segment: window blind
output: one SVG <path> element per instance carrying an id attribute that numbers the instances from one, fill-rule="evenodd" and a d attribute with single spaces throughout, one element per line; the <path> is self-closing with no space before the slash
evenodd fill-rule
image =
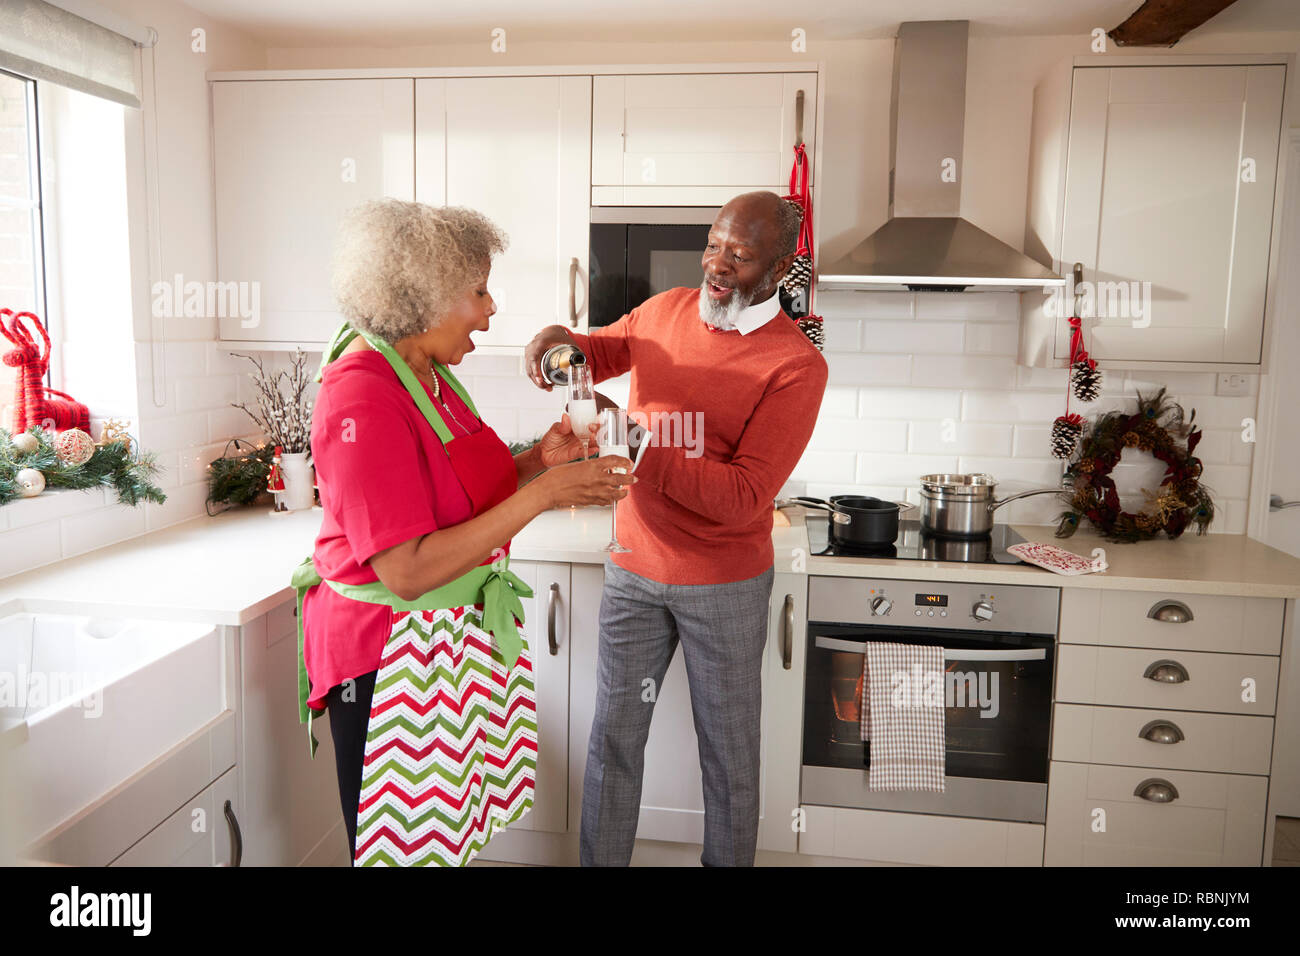
<path id="1" fill-rule="evenodd" d="M 136 43 L 129 37 L 42 0 L 5 0 L 0 5 L 0 67 L 38 80 L 45 80 L 136 108 L 141 104 L 141 83 Z"/>

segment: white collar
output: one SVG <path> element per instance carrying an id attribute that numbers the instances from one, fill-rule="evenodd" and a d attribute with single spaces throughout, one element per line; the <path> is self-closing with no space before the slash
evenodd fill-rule
<path id="1" fill-rule="evenodd" d="M 746 335 L 758 329 L 781 313 L 778 291 L 774 291 L 771 297 L 766 300 L 751 305 L 741 311 L 736 320 L 735 327 L 742 335 Z"/>

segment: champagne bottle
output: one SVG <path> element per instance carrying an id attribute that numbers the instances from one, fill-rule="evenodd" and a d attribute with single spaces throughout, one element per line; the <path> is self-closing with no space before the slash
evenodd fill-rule
<path id="1" fill-rule="evenodd" d="M 569 379 L 569 370 L 570 366 L 587 364 L 586 356 L 582 351 L 572 344 L 564 344 L 551 347 L 543 355 L 541 361 L 542 376 L 553 385 L 567 386 Z"/>

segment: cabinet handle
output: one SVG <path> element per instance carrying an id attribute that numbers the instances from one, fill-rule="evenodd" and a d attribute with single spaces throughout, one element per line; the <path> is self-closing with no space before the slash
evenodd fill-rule
<path id="1" fill-rule="evenodd" d="M 781 649 L 783 668 L 789 671 L 792 667 L 793 634 L 794 628 L 794 600 L 793 595 L 787 594 L 784 598 L 781 642 Z"/>
<path id="2" fill-rule="evenodd" d="M 570 327 L 578 328 L 578 313 L 576 299 L 576 293 L 577 277 L 580 270 L 579 259 L 572 256 L 569 267 L 569 290 L 568 303 Z"/>
<path id="3" fill-rule="evenodd" d="M 1178 791 L 1169 781 L 1158 778 L 1149 778 L 1138 784 L 1134 791 L 1134 795 L 1150 802 L 1157 803 L 1170 803 L 1179 797 Z"/>
<path id="4" fill-rule="evenodd" d="M 795 141 L 794 145 L 797 146 L 804 144 L 803 130 L 804 124 L 804 115 L 805 93 L 803 89 L 796 92 L 795 105 Z"/>
<path id="5" fill-rule="evenodd" d="M 547 631 L 549 651 L 551 656 L 558 656 L 558 646 L 556 634 L 556 610 L 559 593 L 559 584 L 552 582 L 549 588 L 547 618 Z"/>
<path id="6" fill-rule="evenodd" d="M 1139 736 L 1151 742 L 1167 745 L 1175 744 L 1185 739 L 1185 735 L 1177 725 L 1168 721 L 1159 719 L 1148 722 L 1139 732 Z"/>
<path id="7" fill-rule="evenodd" d="M 224 805 L 224 813 L 230 834 L 230 867 L 240 867 L 242 859 L 242 835 L 237 818 L 233 810 L 231 801 L 227 800 Z"/>
<path id="8" fill-rule="evenodd" d="M 1144 678 L 1157 682 L 1161 682 L 1173 684 L 1180 684 L 1190 680 L 1190 676 L 1186 668 L 1177 661 L 1166 659 L 1153 662 L 1144 671 Z"/>
<path id="9" fill-rule="evenodd" d="M 1182 623 L 1191 622 L 1194 618 L 1192 611 L 1186 604 L 1175 600 L 1166 600 L 1157 603 L 1148 612 L 1147 616 L 1155 620 L 1168 623 Z"/>

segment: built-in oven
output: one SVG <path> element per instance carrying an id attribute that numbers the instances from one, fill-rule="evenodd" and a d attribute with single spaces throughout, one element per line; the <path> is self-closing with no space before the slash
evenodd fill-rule
<path id="1" fill-rule="evenodd" d="M 869 579 L 815 575 L 809 578 L 808 616 L 801 796 L 804 804 L 911 812 L 1038 823 L 1045 821 L 1055 643 L 1059 613 L 1059 588 Z M 871 741 L 862 741 L 860 730 L 865 653 L 871 641 L 936 646 L 943 648 L 944 736 L 945 749 L 944 792 L 871 791 L 869 784 Z"/>
<path id="2" fill-rule="evenodd" d="M 588 323 L 590 328 L 606 327 L 655 294 L 677 287 L 698 288 L 703 282 L 702 258 L 711 226 L 719 210 L 715 207 L 592 207 L 590 216 L 588 293 L 589 297 Z M 787 314 L 797 318 L 807 314 L 806 295 L 792 297 L 782 288 L 779 299 Z"/>

